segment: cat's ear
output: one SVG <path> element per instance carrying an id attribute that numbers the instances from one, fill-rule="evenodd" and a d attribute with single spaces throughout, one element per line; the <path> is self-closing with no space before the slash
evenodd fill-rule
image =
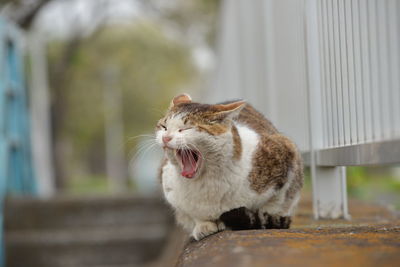
<path id="1" fill-rule="evenodd" d="M 234 102 L 227 104 L 218 104 L 214 106 L 216 110 L 216 111 L 213 115 L 214 118 L 219 120 L 226 119 L 231 119 L 237 117 L 246 104 L 246 102 L 242 100 Z"/>
<path id="2" fill-rule="evenodd" d="M 185 94 L 182 94 L 175 96 L 172 100 L 170 104 L 170 107 L 168 108 L 172 108 L 172 107 L 182 103 L 188 103 L 192 102 L 192 100 L 190 96 L 188 94 L 184 93 Z"/>

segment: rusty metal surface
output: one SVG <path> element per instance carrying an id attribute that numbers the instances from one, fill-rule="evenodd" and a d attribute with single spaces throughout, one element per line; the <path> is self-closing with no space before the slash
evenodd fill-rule
<path id="1" fill-rule="evenodd" d="M 310 201 L 306 199 L 302 203 L 298 214 L 294 219 L 293 229 L 285 230 L 261 230 L 239 231 L 226 231 L 218 233 L 198 242 L 189 243 L 183 251 L 178 261 L 177 266 L 193 267 L 214 266 L 222 267 L 227 266 L 231 267 L 264 266 L 400 266 L 400 220 L 385 208 L 356 201 L 351 202 L 350 208 L 353 217 L 351 221 L 341 220 L 330 220 L 314 221 L 311 216 L 311 210 Z"/>

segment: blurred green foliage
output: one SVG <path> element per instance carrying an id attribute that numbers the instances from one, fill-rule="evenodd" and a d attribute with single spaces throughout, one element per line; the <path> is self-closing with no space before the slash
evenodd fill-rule
<path id="1" fill-rule="evenodd" d="M 391 167 L 347 167 L 347 185 L 349 196 L 368 201 L 379 202 L 383 204 L 393 205 L 395 208 L 400 209 L 400 172 L 399 167 L 395 168 Z"/>
<path id="2" fill-rule="evenodd" d="M 98 175 L 100 176 L 92 176 L 76 177 L 72 177 L 68 182 L 68 187 L 66 188 L 66 192 L 70 194 L 93 194 L 104 193 L 108 191 L 108 185 L 106 177 L 104 176 Z"/>

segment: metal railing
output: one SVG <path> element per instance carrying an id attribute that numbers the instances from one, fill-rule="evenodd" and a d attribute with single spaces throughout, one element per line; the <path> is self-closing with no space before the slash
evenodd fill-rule
<path id="1" fill-rule="evenodd" d="M 315 79 L 319 79 L 319 87 L 321 92 L 322 118 L 322 146 L 327 148 L 393 139 L 400 137 L 400 57 L 399 53 L 400 37 L 399 16 L 400 4 L 398 0 L 368 1 L 363 0 L 343 1 L 322 0 L 308 3 L 309 13 L 307 17 L 309 21 L 317 26 L 310 35 L 310 42 L 318 42 L 319 62 L 315 62 L 318 68 Z"/>
<path id="2" fill-rule="evenodd" d="M 400 162 L 400 2 L 396 0 L 314 0 L 292 1 L 255 0 L 249 1 L 223 1 L 219 45 L 219 64 L 216 76 L 215 89 L 209 95 L 211 100 L 230 98 L 245 98 L 268 116 L 283 133 L 294 139 L 303 152 L 305 161 L 311 168 L 315 217 L 348 217 L 345 166 L 396 163 Z"/>

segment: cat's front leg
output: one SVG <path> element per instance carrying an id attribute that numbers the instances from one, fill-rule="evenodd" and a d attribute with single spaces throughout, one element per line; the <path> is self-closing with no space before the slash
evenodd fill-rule
<path id="1" fill-rule="evenodd" d="M 223 222 L 219 220 L 215 221 L 197 221 L 195 222 L 195 226 L 192 233 L 193 238 L 197 240 L 197 241 L 202 239 L 210 235 L 223 230 L 225 229 L 225 226 Z"/>
<path id="2" fill-rule="evenodd" d="M 179 224 L 187 231 L 189 232 L 193 230 L 191 229 L 194 229 L 195 225 L 193 218 L 192 218 L 187 214 L 184 212 L 180 210 L 176 209 L 175 212 L 175 218 L 178 223 Z"/>

